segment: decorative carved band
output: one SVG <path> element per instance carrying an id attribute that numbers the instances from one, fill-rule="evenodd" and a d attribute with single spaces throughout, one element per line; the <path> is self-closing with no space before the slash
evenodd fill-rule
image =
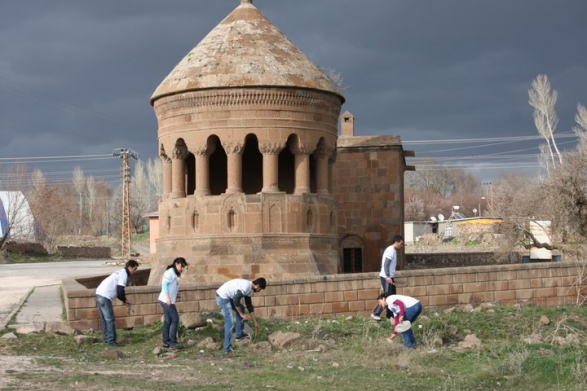
<path id="1" fill-rule="evenodd" d="M 243 152 L 244 148 L 244 143 L 234 142 L 231 142 L 227 143 L 222 143 L 223 146 L 227 155 L 230 154 L 240 154 Z"/>
<path id="2" fill-rule="evenodd" d="M 174 159 L 181 160 L 185 158 L 187 156 L 188 152 L 186 147 L 184 146 L 177 146 L 175 147 L 174 147 L 171 154 L 171 158 Z"/>
<path id="3" fill-rule="evenodd" d="M 316 155 L 321 156 L 329 157 L 333 154 L 335 149 L 334 146 L 332 146 L 320 143 L 317 147 L 315 153 Z"/>
<path id="4" fill-rule="evenodd" d="M 282 151 L 286 144 L 285 142 L 269 142 L 265 143 L 260 143 L 259 146 L 259 151 L 263 154 L 276 155 L 280 153 Z"/>
<path id="5" fill-rule="evenodd" d="M 162 98 L 155 102 L 155 111 L 177 110 L 186 107 L 192 108 L 199 107 L 219 107 L 253 105 L 262 106 L 268 106 L 272 105 L 301 107 L 308 106 L 327 111 L 333 110 L 339 112 L 341 104 L 340 97 L 326 93 L 299 89 L 229 89 L 223 90 L 219 90 L 194 91 Z"/>
<path id="6" fill-rule="evenodd" d="M 290 151 L 295 155 L 309 155 L 313 153 L 316 148 L 316 146 L 315 145 L 303 144 L 298 141 L 296 141 L 290 145 Z"/>
<path id="7" fill-rule="evenodd" d="M 207 144 L 205 145 L 198 145 L 189 149 L 194 155 L 199 156 L 209 156 L 214 153 L 215 149 L 216 149 L 216 145 L 212 144 L 213 145 Z"/>

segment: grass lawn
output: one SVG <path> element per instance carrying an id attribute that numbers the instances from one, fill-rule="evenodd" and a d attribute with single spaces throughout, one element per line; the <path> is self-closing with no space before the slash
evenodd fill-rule
<path id="1" fill-rule="evenodd" d="M 219 350 L 199 346 L 205 339 L 222 342 L 221 326 L 212 324 L 201 330 L 180 329 L 180 342 L 187 347 L 174 357 L 164 351 L 155 354 L 154 349 L 160 345 L 161 324 L 119 331 L 120 348 L 106 348 L 101 343 L 78 344 L 73 337 L 48 334 L 18 335 L 17 339 L 0 339 L 0 390 L 7 390 L 245 390 L 574 390 L 587 390 L 587 307 L 486 306 L 470 311 L 425 311 L 414 326 L 419 345 L 415 350 L 404 350 L 399 337 L 390 342 L 391 326 L 385 321 L 377 322 L 367 317 L 349 317 L 290 319 L 261 319 L 261 333 L 252 341 L 235 343 L 236 352 L 228 357 Z M 270 345 L 269 336 L 277 331 L 299 334 L 299 338 L 281 349 Z M 89 332 L 90 336 L 100 337 L 99 333 Z M 471 347 L 462 347 L 472 339 Z"/>

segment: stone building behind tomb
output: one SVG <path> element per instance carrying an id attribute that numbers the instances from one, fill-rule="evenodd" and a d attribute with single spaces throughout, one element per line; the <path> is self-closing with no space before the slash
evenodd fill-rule
<path id="1" fill-rule="evenodd" d="M 158 238 L 149 284 L 158 284 L 165 267 L 176 256 L 185 256 L 191 266 L 183 278 L 187 282 L 222 282 L 229 278 L 264 276 L 270 279 L 315 274 L 332 274 L 349 271 L 341 266 L 341 255 L 349 253 L 355 269 L 357 256 L 379 257 L 391 234 L 401 233 L 403 229 L 403 172 L 406 168 L 403 149 L 398 137 L 356 137 L 344 134 L 338 139 L 338 121 L 344 98 L 338 85 L 308 58 L 248 0 L 241 0 L 240 4 L 185 56 L 156 89 L 151 99 L 158 122 L 158 146 L 164 169 L 164 188 L 158 214 Z M 364 261 L 359 271 L 372 271 L 379 267 L 378 258 L 375 263 Z"/>

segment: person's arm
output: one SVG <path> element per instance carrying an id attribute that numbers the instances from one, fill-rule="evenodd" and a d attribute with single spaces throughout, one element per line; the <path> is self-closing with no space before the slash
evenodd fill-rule
<path id="1" fill-rule="evenodd" d="M 254 311 L 254 307 L 252 303 L 252 300 L 250 296 L 244 296 L 245 302 L 245 306 L 246 306 L 251 318 L 253 319 L 255 330 L 258 334 L 259 329 L 259 325 L 258 325 Z"/>
<path id="2" fill-rule="evenodd" d="M 162 290 L 166 297 L 166 303 L 169 307 L 171 304 L 171 298 L 169 293 L 169 289 L 170 281 L 166 279 L 164 279 L 162 283 Z"/>
<path id="3" fill-rule="evenodd" d="M 391 279 L 391 283 L 394 283 L 395 272 L 397 264 L 397 252 L 390 260 L 389 274 Z"/>
<path id="4" fill-rule="evenodd" d="M 240 303 L 242 298 L 247 296 L 243 294 L 241 290 L 238 290 L 234 298 L 231 299 L 231 304 L 232 306 L 239 314 L 244 320 L 248 320 L 249 318 L 241 309 L 241 307 Z"/>
<path id="5" fill-rule="evenodd" d="M 129 305 L 131 304 L 126 297 L 125 290 L 125 286 L 119 285 L 117 285 L 117 298 L 124 303 L 124 304 Z"/>
<path id="6" fill-rule="evenodd" d="M 386 256 L 384 264 L 384 269 L 386 276 L 386 281 L 391 284 L 394 282 L 393 277 L 395 276 L 390 273 L 390 266 L 391 266 L 393 262 L 391 261 L 393 260 Z M 395 269 L 395 265 L 393 265 L 394 270 Z"/>
<path id="7" fill-rule="evenodd" d="M 400 300 L 395 300 L 393 304 L 399 305 L 398 306 L 400 310 L 400 312 L 398 318 L 399 318 L 399 322 L 402 322 L 405 316 L 405 307 L 404 303 Z"/>
<path id="8" fill-rule="evenodd" d="M 395 315 L 395 313 L 393 319 L 394 324 L 393 325 L 393 329 L 391 337 L 392 340 L 397 334 L 397 331 L 396 333 L 395 328 L 399 323 L 399 315 Z"/>

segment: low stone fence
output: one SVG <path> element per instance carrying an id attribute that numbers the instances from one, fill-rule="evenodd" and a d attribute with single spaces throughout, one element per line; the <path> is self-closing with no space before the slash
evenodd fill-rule
<path id="1" fill-rule="evenodd" d="M 432 268 L 461 267 L 466 267 L 488 265 L 496 265 L 505 264 L 522 263 L 522 255 L 518 253 L 511 253 L 505 256 L 496 253 L 493 251 L 490 250 L 482 252 L 475 252 L 467 251 L 447 253 L 405 253 L 404 260 L 403 270 L 408 270 Z"/>
<path id="2" fill-rule="evenodd" d="M 89 247 L 85 246 L 81 247 L 73 246 L 58 246 L 57 249 L 58 253 L 66 257 L 72 257 L 89 258 L 96 259 L 111 258 L 111 247 Z"/>
<path id="3" fill-rule="evenodd" d="M 575 304 L 579 295 L 587 297 L 587 279 L 574 262 L 517 264 L 401 271 L 397 273 L 398 293 L 413 296 L 421 300 L 424 307 L 444 308 L 460 304 L 491 302 L 506 304 L 525 302 L 549 306 Z M 332 316 L 339 315 L 368 315 L 375 305 L 380 286 L 378 273 L 325 275 L 281 280 L 269 279 L 267 289 L 255 295 L 252 299 L 259 317 L 294 317 L 316 315 Z M 80 279 L 67 279 L 62 281 L 68 321 L 72 327 L 79 329 L 99 328 L 99 315 L 95 302 L 95 287 L 105 276 Z M 128 286 L 126 292 L 133 305 L 133 313 L 128 313 L 126 308 L 116 299 L 114 308 L 117 328 L 127 328 L 151 324 L 161 319 L 162 311 L 157 299 L 160 291 L 160 286 Z M 218 285 L 181 285 L 181 300 L 177 305 L 180 312 L 191 312 L 216 311 L 215 292 Z M 141 280 L 148 279 L 148 270 L 142 270 Z"/>

